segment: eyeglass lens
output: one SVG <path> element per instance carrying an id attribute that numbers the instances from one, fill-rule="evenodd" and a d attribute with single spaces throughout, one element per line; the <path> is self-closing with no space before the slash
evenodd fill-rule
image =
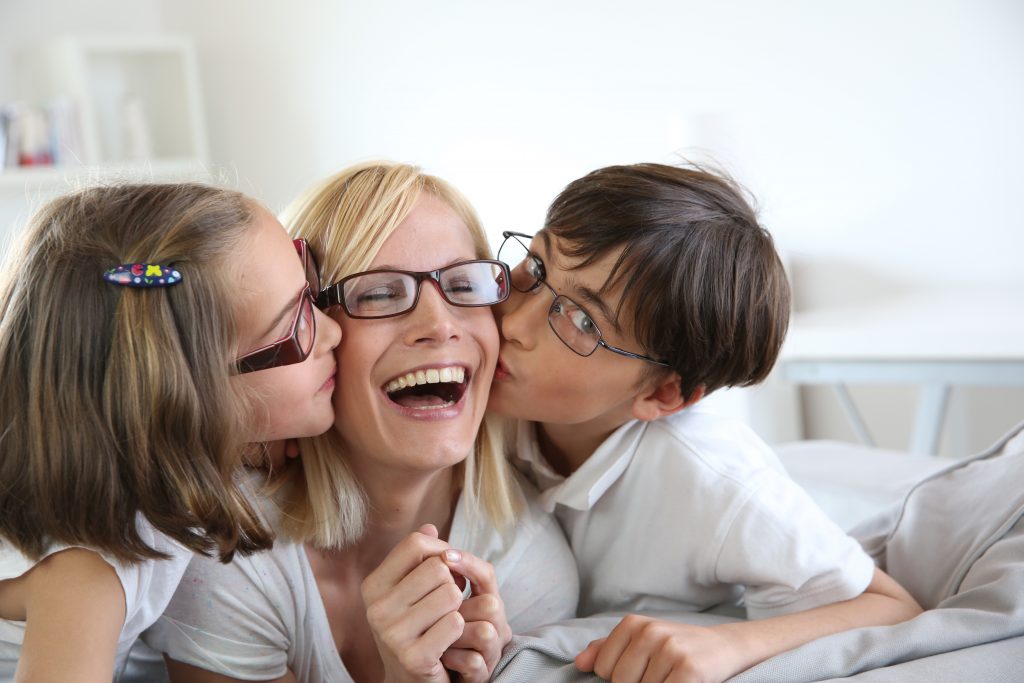
<path id="1" fill-rule="evenodd" d="M 510 235 L 504 241 L 499 251 L 499 258 L 511 267 L 512 286 L 520 292 L 530 292 L 542 282 L 555 298 L 548 312 L 548 322 L 559 339 L 577 353 L 586 356 L 592 354 L 596 349 L 601 339 L 601 333 L 596 324 L 585 311 L 571 299 L 559 294 L 544 281 L 545 271 L 543 262 L 537 256 L 530 254 L 522 240 L 529 239 Z"/>
<path id="2" fill-rule="evenodd" d="M 499 250 L 498 259 L 510 266 L 512 286 L 517 290 L 523 292 L 532 291 L 544 277 L 544 270 L 543 263 L 536 257 L 531 255 L 522 240 L 528 239 L 511 235 L 505 239 Z"/>
<path id="3" fill-rule="evenodd" d="M 420 283 L 425 279 L 434 281 L 443 298 L 452 305 L 468 307 L 492 305 L 505 299 L 507 295 L 507 284 L 504 270 L 499 263 L 488 261 L 470 261 L 453 265 L 433 272 L 415 274 L 398 271 L 379 271 L 360 274 L 344 281 L 342 297 L 345 309 L 351 316 L 371 318 L 396 315 L 412 309 L 417 303 Z"/>
<path id="4" fill-rule="evenodd" d="M 303 262 L 307 282 L 309 289 L 300 294 L 300 301 L 294 337 L 302 354 L 302 359 L 310 353 L 315 340 L 315 326 L 313 306 L 315 298 L 320 290 L 320 279 L 318 265 L 307 243 L 303 240 L 295 240 L 295 245 Z"/>
<path id="5" fill-rule="evenodd" d="M 559 338 L 573 350 L 581 355 L 588 356 L 596 350 L 602 337 L 599 328 L 586 312 L 570 299 L 561 295 L 556 295 L 548 314 L 548 321 L 553 330 Z"/>

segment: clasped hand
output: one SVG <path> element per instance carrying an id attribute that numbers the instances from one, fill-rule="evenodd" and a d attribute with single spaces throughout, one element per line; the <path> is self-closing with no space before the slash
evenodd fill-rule
<path id="1" fill-rule="evenodd" d="M 511 640 L 511 632 L 499 594 L 493 566 L 467 552 L 454 549 L 439 539 L 434 525 L 425 525 L 397 545 L 374 572 L 363 581 L 362 594 L 367 610 L 367 618 L 383 662 L 386 682 L 447 682 L 449 669 L 466 682 L 486 681 L 496 665 L 504 647 Z M 465 601 L 456 574 L 470 582 L 473 594 Z"/>

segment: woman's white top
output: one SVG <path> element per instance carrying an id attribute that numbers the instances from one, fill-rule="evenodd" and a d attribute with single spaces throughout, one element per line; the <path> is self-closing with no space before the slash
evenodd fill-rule
<path id="1" fill-rule="evenodd" d="M 178 585 L 192 556 L 191 551 L 152 527 L 142 515 L 137 515 L 136 524 L 140 537 L 149 546 L 170 556 L 169 560 L 148 560 L 133 564 L 125 564 L 99 553 L 115 570 L 124 591 L 126 612 L 125 622 L 118 640 L 113 679 L 117 679 L 123 670 L 129 651 L 143 631 L 155 622 L 168 604 Z M 13 681 L 25 633 L 26 622 L 0 619 L 0 682 Z M 0 580 L 17 578 L 38 564 L 4 542 L 0 542 Z M 72 546 L 54 544 L 47 552 L 47 557 Z M 91 616 L 84 613 L 81 617 L 82 628 L 88 628 Z"/>
<path id="2" fill-rule="evenodd" d="M 234 559 L 227 566 L 209 558 L 195 557 L 164 616 L 144 636 L 145 642 L 176 660 L 231 677 L 246 680 L 264 680 L 282 677 L 289 669 L 300 683 L 350 683 L 352 679 L 337 652 L 321 596 L 303 545 L 278 538 L 272 550 Z M 512 632 L 521 632 L 543 624 L 575 616 L 578 597 L 578 576 L 575 562 L 557 521 L 535 503 L 536 493 L 527 485 L 526 504 L 514 526 L 502 534 L 484 520 L 476 520 L 475 530 L 460 498 L 455 510 L 448 544 L 465 550 L 493 564 Z"/>

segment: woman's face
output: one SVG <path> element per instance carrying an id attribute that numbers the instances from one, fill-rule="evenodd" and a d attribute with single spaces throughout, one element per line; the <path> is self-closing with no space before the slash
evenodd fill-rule
<path id="1" fill-rule="evenodd" d="M 335 385 L 336 366 L 333 352 L 340 339 L 340 328 L 333 320 L 314 307 L 316 337 L 310 354 L 304 361 L 238 375 L 233 380 L 244 385 L 260 399 L 255 423 L 252 427 L 251 441 L 268 441 L 286 438 L 318 435 L 329 429 L 333 421 L 332 393 Z M 240 274 L 238 311 L 242 353 L 268 345 L 288 335 L 295 319 L 300 295 L 306 285 L 306 274 L 292 241 L 278 221 L 265 210 L 260 208 L 244 246 L 237 255 Z"/>
<path id="2" fill-rule="evenodd" d="M 340 381 L 334 396 L 335 424 L 350 458 L 362 458 L 410 472 L 435 471 L 461 462 L 471 451 L 485 410 L 497 356 L 498 335 L 491 307 L 466 308 L 449 305 L 430 281 L 421 283 L 419 301 L 414 309 L 397 317 L 376 319 L 352 319 L 338 306 L 329 311 L 342 326 L 344 336 L 336 352 Z M 461 261 L 477 258 L 469 229 L 444 201 L 423 192 L 409 215 L 384 244 L 369 268 L 428 272 Z M 396 380 L 423 373 L 416 387 L 395 390 Z"/>

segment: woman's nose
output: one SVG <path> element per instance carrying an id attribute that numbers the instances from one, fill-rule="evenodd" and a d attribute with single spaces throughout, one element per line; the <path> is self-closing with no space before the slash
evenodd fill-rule
<path id="1" fill-rule="evenodd" d="M 406 332 L 406 342 L 411 343 L 439 343 L 458 338 L 462 331 L 453 305 L 445 300 L 440 291 L 440 285 L 433 281 L 420 282 L 419 300 L 409 317 L 409 322 Z"/>

